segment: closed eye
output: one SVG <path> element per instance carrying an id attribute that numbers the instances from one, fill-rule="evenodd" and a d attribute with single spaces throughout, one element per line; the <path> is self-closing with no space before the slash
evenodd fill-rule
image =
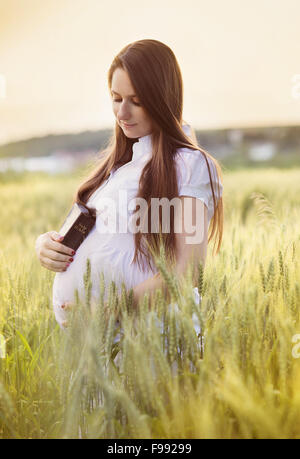
<path id="1" fill-rule="evenodd" d="M 120 102 L 123 100 L 119 99 L 113 99 L 113 102 Z M 141 106 L 142 105 L 138 103 L 133 101 L 133 104 L 137 106 Z"/>

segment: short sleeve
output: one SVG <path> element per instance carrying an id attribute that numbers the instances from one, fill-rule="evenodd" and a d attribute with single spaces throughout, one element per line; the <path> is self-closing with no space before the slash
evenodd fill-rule
<path id="1" fill-rule="evenodd" d="M 178 196 L 189 196 L 197 198 L 203 201 L 207 208 L 208 212 L 208 221 L 210 221 L 214 214 L 214 203 L 208 168 L 204 155 L 199 151 L 186 148 L 182 148 L 178 150 L 176 157 L 176 163 L 178 182 Z M 215 164 L 211 158 L 206 157 L 209 165 L 214 192 L 217 203 L 223 192 L 223 186 L 218 176 Z"/>

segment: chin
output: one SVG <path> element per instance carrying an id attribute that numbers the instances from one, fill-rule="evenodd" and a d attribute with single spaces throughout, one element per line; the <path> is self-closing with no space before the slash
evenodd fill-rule
<path id="1" fill-rule="evenodd" d="M 141 137 L 135 132 L 129 132 L 125 129 L 123 129 L 123 131 L 124 135 L 128 138 L 134 138 Z"/>

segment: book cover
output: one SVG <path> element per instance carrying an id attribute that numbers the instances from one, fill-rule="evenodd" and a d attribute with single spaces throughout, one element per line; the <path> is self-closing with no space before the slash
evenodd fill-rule
<path id="1" fill-rule="evenodd" d="M 75 203 L 72 207 L 63 224 L 59 231 L 60 235 L 64 236 L 62 244 L 67 246 L 75 250 L 78 248 L 87 236 L 95 224 L 96 217 L 89 212 L 86 208 L 77 203 Z"/>

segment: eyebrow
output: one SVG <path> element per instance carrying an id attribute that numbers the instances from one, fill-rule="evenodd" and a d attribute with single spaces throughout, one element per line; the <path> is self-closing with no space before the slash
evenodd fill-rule
<path id="1" fill-rule="evenodd" d="M 117 95 L 121 95 L 113 90 L 111 90 L 111 93 L 113 93 Z M 127 97 L 136 97 L 136 95 L 134 94 L 130 95 Z"/>

